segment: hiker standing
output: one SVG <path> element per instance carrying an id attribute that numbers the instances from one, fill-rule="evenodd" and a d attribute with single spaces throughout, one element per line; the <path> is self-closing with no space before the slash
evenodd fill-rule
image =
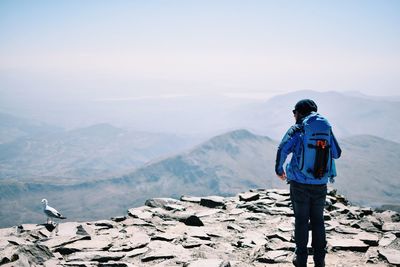
<path id="1" fill-rule="evenodd" d="M 334 160 L 340 157 L 341 150 L 334 136 L 328 121 L 317 113 L 317 106 L 314 101 L 307 99 L 303 99 L 296 104 L 293 112 L 296 123 L 287 132 L 283 138 L 278 148 L 275 169 L 276 173 L 280 179 L 285 180 L 290 184 L 290 196 L 295 218 L 295 236 L 296 250 L 293 262 L 294 266 L 307 266 L 307 260 L 308 254 L 307 250 L 309 223 L 312 231 L 312 243 L 314 263 L 316 267 L 321 267 L 325 266 L 326 244 L 327 246 L 323 213 L 324 209 L 327 191 L 327 184 L 329 180 L 333 183 L 333 179 L 336 175 L 336 170 Z M 292 152 L 292 157 L 290 161 L 286 166 L 286 171 L 284 170 L 283 165 L 287 157 Z"/>

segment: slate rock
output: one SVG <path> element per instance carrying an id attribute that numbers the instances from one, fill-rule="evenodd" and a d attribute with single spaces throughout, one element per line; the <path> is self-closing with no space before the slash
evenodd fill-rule
<path id="1" fill-rule="evenodd" d="M 23 245 L 27 245 L 31 242 L 28 242 L 24 239 L 19 237 L 13 236 L 9 236 L 11 237 L 7 237 L 7 242 L 13 245 L 18 246 Z"/>
<path id="2" fill-rule="evenodd" d="M 201 198 L 200 205 L 203 206 L 210 208 L 217 208 L 217 207 L 221 208 L 225 208 L 225 200 L 223 197 L 217 196 L 208 196 L 210 197 L 205 197 Z"/>
<path id="3" fill-rule="evenodd" d="M 179 204 L 180 204 L 180 201 L 172 198 L 154 198 L 146 200 L 145 205 L 149 207 L 156 208 L 165 208 L 166 205 Z"/>
<path id="4" fill-rule="evenodd" d="M 346 214 L 350 211 L 347 206 L 340 202 L 338 202 L 332 205 L 333 209 L 338 211 L 338 212 L 342 214 Z"/>
<path id="5" fill-rule="evenodd" d="M 111 220 L 115 222 L 121 222 L 127 219 L 127 217 L 125 216 L 115 216 L 117 217 L 112 217 Z"/>
<path id="6" fill-rule="evenodd" d="M 379 241 L 379 237 L 378 235 L 365 232 L 362 232 L 355 236 L 355 238 L 360 240 L 367 244 L 367 245 L 374 246 L 378 246 Z"/>
<path id="7" fill-rule="evenodd" d="M 295 245 L 294 243 L 282 241 L 281 239 L 277 238 L 273 238 L 268 240 L 265 246 L 266 250 L 270 250 L 275 251 L 279 250 L 290 251 L 294 251 L 295 249 Z"/>
<path id="8" fill-rule="evenodd" d="M 169 211 L 182 211 L 186 210 L 185 206 L 176 204 L 168 204 L 164 205 L 164 208 Z"/>
<path id="9" fill-rule="evenodd" d="M 270 199 L 280 202 L 286 201 L 290 201 L 290 197 L 280 194 L 273 192 L 268 192 L 267 197 Z"/>
<path id="10" fill-rule="evenodd" d="M 204 224 L 199 217 L 195 215 L 192 215 L 188 217 L 181 220 L 181 222 L 182 222 L 186 225 L 191 226 L 195 226 L 199 227 L 204 226 Z"/>
<path id="11" fill-rule="evenodd" d="M 100 228 L 101 229 L 109 229 L 114 228 L 114 223 L 112 221 L 104 220 L 99 220 L 101 221 L 97 221 L 92 224 Z"/>
<path id="12" fill-rule="evenodd" d="M 198 203 L 198 205 L 201 201 L 201 198 L 200 197 L 188 196 L 181 196 L 180 200 L 185 202 Z"/>
<path id="13" fill-rule="evenodd" d="M 142 262 L 147 262 L 156 260 L 161 259 L 165 260 L 167 259 L 171 259 L 176 257 L 181 254 L 184 248 L 181 245 L 182 249 L 181 251 L 178 247 L 178 246 L 172 244 L 168 242 L 158 241 L 154 241 L 149 244 L 150 251 L 144 255 L 141 259 Z"/>
<path id="14" fill-rule="evenodd" d="M 145 247 L 141 247 L 143 248 L 138 248 L 125 253 L 127 254 L 124 256 L 127 258 L 133 258 L 146 253 L 149 251 L 149 248 Z"/>
<path id="15" fill-rule="evenodd" d="M 369 246 L 360 240 L 356 239 L 348 239 L 337 237 L 335 237 L 331 239 L 328 239 L 328 245 L 330 245 L 331 246 L 333 251 L 344 250 L 354 251 L 359 252 L 365 252 L 368 250 Z"/>
<path id="16" fill-rule="evenodd" d="M 109 261 L 111 262 L 101 263 L 101 262 L 96 266 L 101 267 L 135 267 L 134 265 L 129 263 L 118 261 L 119 262 L 115 262 Z"/>
<path id="17" fill-rule="evenodd" d="M 365 258 L 367 263 L 371 263 L 376 264 L 379 262 L 379 257 L 378 248 L 376 247 L 370 247 L 366 253 L 364 258 Z"/>
<path id="18" fill-rule="evenodd" d="M 256 259 L 259 262 L 270 264 L 278 263 L 282 263 L 287 262 L 288 255 L 291 253 L 288 251 L 281 250 L 277 250 L 275 251 L 269 251 L 264 254 Z"/>
<path id="19" fill-rule="evenodd" d="M 277 238 L 283 241 L 287 242 L 291 242 L 292 238 L 292 235 L 290 233 L 286 232 L 286 233 L 278 231 L 270 234 L 266 234 L 266 236 L 268 239 L 272 239 Z"/>
<path id="20" fill-rule="evenodd" d="M 389 263 L 394 265 L 396 266 L 400 266 L 400 250 L 391 249 L 385 248 L 383 248 L 378 250 L 379 254 L 383 256 Z"/>
<path id="21" fill-rule="evenodd" d="M 77 252 L 67 256 L 66 261 L 88 261 L 103 262 L 114 261 L 118 261 L 123 258 L 126 254 L 122 252 L 117 252 L 97 251 L 86 251 L 84 252 Z"/>
<path id="22" fill-rule="evenodd" d="M 346 234 L 357 234 L 361 232 L 361 230 L 354 228 L 341 225 L 336 227 L 335 226 L 335 231 L 339 233 Z"/>
<path id="23" fill-rule="evenodd" d="M 151 237 L 152 242 L 153 241 L 157 240 L 161 241 L 165 241 L 170 242 L 174 240 L 179 238 L 181 236 L 174 234 L 163 233 L 161 234 L 157 234 Z"/>
<path id="24" fill-rule="evenodd" d="M 382 230 L 386 232 L 387 231 L 391 231 L 400 232 L 400 222 L 396 222 L 388 223 L 390 222 L 385 222 L 382 227 Z"/>
<path id="25" fill-rule="evenodd" d="M 82 225 L 78 225 L 77 228 L 76 235 L 81 235 L 88 236 L 89 234 L 86 230 Z"/>
<path id="26" fill-rule="evenodd" d="M 242 233 L 245 229 L 240 226 L 236 224 L 229 224 L 227 227 L 227 229 L 234 230 L 240 233 L 241 231 Z"/>
<path id="27" fill-rule="evenodd" d="M 185 267 L 231 267 L 231 265 L 229 261 L 225 261 L 220 259 L 201 259 L 182 265 Z"/>
<path id="28" fill-rule="evenodd" d="M 395 235 L 391 233 L 388 233 L 384 234 L 384 235 L 379 242 L 379 246 L 384 247 L 386 247 L 392 244 L 396 239 L 396 235 Z"/>
<path id="29" fill-rule="evenodd" d="M 64 246 L 57 249 L 56 251 L 59 252 L 64 255 L 65 253 L 68 249 L 72 252 L 67 254 L 71 254 L 73 252 L 80 251 L 97 251 L 108 250 L 112 245 L 112 240 L 103 236 L 96 236 L 90 240 L 80 240 L 70 244 L 68 244 Z"/>
<path id="30" fill-rule="evenodd" d="M 248 202 L 252 201 L 256 201 L 256 200 L 260 199 L 260 194 L 256 193 L 247 192 L 245 193 L 239 194 L 239 200 L 242 201 Z"/>
<path id="31" fill-rule="evenodd" d="M 200 240 L 196 238 L 187 238 L 183 243 L 182 241 L 182 245 L 185 249 L 189 249 L 198 247 L 203 246 L 213 246 L 216 244 L 213 242 L 204 240 Z"/>
<path id="32" fill-rule="evenodd" d="M 375 216 L 376 216 L 386 222 L 400 222 L 400 214 L 397 212 L 389 210 L 384 210 L 386 211 L 376 213 Z"/>
<path id="33" fill-rule="evenodd" d="M 368 207 L 363 207 L 365 208 L 361 208 L 360 211 L 360 216 L 362 217 L 366 216 L 373 215 L 373 211 L 372 208 Z"/>
<path id="34" fill-rule="evenodd" d="M 86 236 L 77 235 L 73 236 L 57 236 L 49 239 L 42 242 L 40 243 L 50 248 L 54 249 L 58 247 L 65 246 L 65 245 L 73 243 L 80 240 L 90 240 L 91 238 L 90 236 Z"/>
<path id="35" fill-rule="evenodd" d="M 203 228 L 193 227 L 188 227 L 185 232 L 187 236 L 200 239 L 203 240 L 210 240 L 211 238 L 206 232 Z"/>
<path id="36" fill-rule="evenodd" d="M 285 207 L 272 207 L 270 208 L 266 208 L 263 213 L 265 213 L 273 216 L 277 215 L 286 216 L 294 216 L 293 211 L 292 209 Z"/>
<path id="37" fill-rule="evenodd" d="M 1 265 L 12 262 L 17 261 L 19 257 L 16 253 L 15 255 L 15 247 L 13 247 L 9 246 L 5 248 L 5 249 L 1 251 L 0 256 L 0 265 Z"/>
<path id="38" fill-rule="evenodd" d="M 43 245 L 37 244 L 32 244 L 30 245 L 23 245 L 18 247 L 16 254 L 20 259 L 22 255 L 23 256 L 27 258 L 29 262 L 31 262 L 37 264 L 41 264 L 55 256 L 52 253 L 49 248 Z"/>

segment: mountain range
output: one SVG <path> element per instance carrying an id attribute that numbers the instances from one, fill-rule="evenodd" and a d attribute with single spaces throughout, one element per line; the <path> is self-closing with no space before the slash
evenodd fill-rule
<path id="1" fill-rule="evenodd" d="M 12 141 L 0 144 L 0 179 L 9 179 L 29 181 L 38 180 L 48 180 L 56 176 L 58 181 L 69 182 L 103 178 L 114 175 L 128 172 L 152 160 L 174 154 L 189 148 L 198 142 L 197 138 L 170 134 L 152 133 L 127 130 L 115 127 L 109 124 L 99 124 L 72 130 L 56 130 L 41 127 L 34 128 L 23 121 L 12 127 L 10 123 L 8 129 L 23 129 L 27 131 L 16 134 Z M 10 136 L 8 133 L 1 136 Z"/>
<path id="2" fill-rule="evenodd" d="M 201 196 L 215 194 L 226 196 L 253 188 L 287 188 L 286 184 L 278 179 L 274 173 L 274 163 L 276 150 L 278 143 L 268 137 L 256 135 L 246 130 L 236 130 L 213 138 L 186 152 L 158 161 L 149 163 L 129 174 L 109 179 L 96 180 L 66 185 L 51 183 L 3 182 L 0 188 L 1 216 L 0 226 L 8 226 L 23 222 L 33 222 L 41 219 L 40 206 L 40 199 L 45 198 L 50 200 L 73 220 L 83 220 L 101 218 L 105 216 L 116 215 L 129 207 L 135 206 L 152 197 L 178 197 L 182 194 L 197 195 Z M 366 135 L 361 135 L 339 140 L 343 150 L 343 157 L 337 161 L 338 177 L 332 186 L 345 194 L 354 203 L 376 207 L 386 204 L 396 204 L 400 202 L 400 182 L 397 176 L 400 170 L 398 163 L 400 159 L 400 144 L 377 137 Z"/>
<path id="3" fill-rule="evenodd" d="M 339 137 L 347 137 L 355 135 L 372 135 L 400 143 L 398 116 L 400 113 L 400 102 L 397 97 L 390 100 L 386 98 L 370 97 L 359 94 L 352 93 L 347 94 L 335 92 L 320 92 L 305 90 L 276 96 L 263 103 L 249 104 L 238 109 L 229 116 L 236 128 L 243 128 L 248 129 L 255 133 L 269 136 L 274 139 L 280 139 L 283 134 L 294 121 L 292 111 L 296 102 L 301 99 L 310 98 L 314 100 L 318 106 L 318 112 L 327 118 L 333 126 L 334 133 Z"/>

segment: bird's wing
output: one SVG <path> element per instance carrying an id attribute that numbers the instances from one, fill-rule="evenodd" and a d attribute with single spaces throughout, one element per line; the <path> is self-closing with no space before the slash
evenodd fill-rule
<path id="1" fill-rule="evenodd" d="M 44 211 L 45 212 L 47 216 L 57 218 L 64 218 L 64 216 L 63 216 L 55 209 L 49 206 L 47 206 Z"/>

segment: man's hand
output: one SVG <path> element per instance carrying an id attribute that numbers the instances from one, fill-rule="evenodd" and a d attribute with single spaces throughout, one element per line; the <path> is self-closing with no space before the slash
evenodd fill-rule
<path id="1" fill-rule="evenodd" d="M 280 175 L 276 175 L 283 181 L 285 181 L 287 177 L 285 171 L 282 171 L 284 172 Z"/>

